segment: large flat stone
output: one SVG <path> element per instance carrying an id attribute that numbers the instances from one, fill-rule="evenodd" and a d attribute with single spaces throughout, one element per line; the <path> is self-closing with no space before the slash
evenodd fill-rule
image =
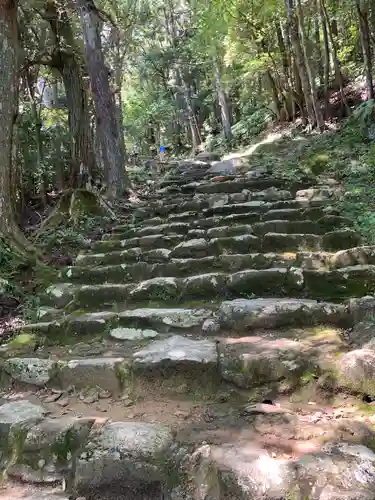
<path id="1" fill-rule="evenodd" d="M 145 348 L 140 350 L 133 355 L 133 359 L 136 366 L 144 366 L 155 367 L 164 364 L 171 364 L 176 366 L 185 364 L 204 365 L 213 365 L 217 363 L 216 345 L 214 341 L 206 340 L 194 340 L 177 335 L 172 337 L 154 342 L 150 344 Z"/>
<path id="2" fill-rule="evenodd" d="M 79 389 L 83 388 L 98 387 L 102 389 L 107 390 L 113 393 L 118 393 L 126 386 L 130 379 L 130 368 L 128 363 L 121 357 L 115 358 L 103 357 L 101 358 L 91 358 L 72 360 L 63 364 L 60 374 L 61 383 L 64 388 L 73 386 Z"/>
<path id="3" fill-rule="evenodd" d="M 248 329 L 265 328 L 271 329 L 286 326 L 301 326 L 326 322 L 336 324 L 342 319 L 346 317 L 347 313 L 345 306 L 339 304 L 325 303 L 304 299 L 260 298 L 258 299 L 238 299 L 230 301 L 226 301 L 221 304 L 218 314 L 222 326 L 240 330 L 244 328 Z"/>
<path id="4" fill-rule="evenodd" d="M 138 328 L 147 327 L 155 329 L 159 331 L 166 332 L 176 330 L 187 330 L 201 327 L 205 320 L 212 315 L 212 311 L 205 309 L 164 308 L 159 308 L 155 309 L 151 308 L 142 308 L 123 311 L 118 315 L 122 323 L 131 325 Z"/>
<path id="5" fill-rule="evenodd" d="M 170 473 L 169 460 L 169 451 L 173 443 L 173 434 L 167 427 L 157 424 L 125 422 L 114 422 L 106 425 L 97 432 L 92 434 L 90 441 L 81 455 L 77 460 L 75 479 L 76 487 L 80 490 L 87 490 L 100 487 L 117 485 L 121 487 L 136 486 L 139 482 L 146 483 L 167 480 Z"/>

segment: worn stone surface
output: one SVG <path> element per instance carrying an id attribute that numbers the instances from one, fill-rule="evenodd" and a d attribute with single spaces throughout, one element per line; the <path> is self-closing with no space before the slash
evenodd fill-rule
<path id="1" fill-rule="evenodd" d="M 143 308 L 123 311 L 119 314 L 120 320 L 139 327 L 145 326 L 157 329 L 158 331 L 161 329 L 167 331 L 170 329 L 188 329 L 202 326 L 204 321 L 212 315 L 212 311 L 208 309 L 161 308 Z"/>
<path id="2" fill-rule="evenodd" d="M 237 386 L 243 388 L 251 388 L 279 381 L 283 379 L 297 386 L 301 376 L 314 366 L 313 360 L 305 345 L 301 342 L 297 342 L 284 338 L 269 340 L 258 337 L 249 337 L 245 338 L 231 339 L 219 343 L 220 364 L 221 374 L 224 380 L 232 382 Z"/>
<path id="3" fill-rule="evenodd" d="M 362 349 L 356 349 L 342 355 L 337 362 L 337 376 L 339 385 L 350 390 L 375 397 L 375 350 L 367 348 Z"/>
<path id="4" fill-rule="evenodd" d="M 345 306 L 303 299 L 259 298 L 250 300 L 246 299 L 238 299 L 230 301 L 226 301 L 221 304 L 218 314 L 221 323 L 224 327 L 239 328 L 267 328 L 267 329 L 292 325 L 297 326 L 307 324 L 312 324 L 322 322 L 330 322 L 337 323 L 341 318 L 346 316 Z"/>
<path id="5" fill-rule="evenodd" d="M 12 426 L 21 425 L 26 425 L 30 427 L 41 420 L 47 415 L 47 411 L 42 406 L 33 404 L 26 400 L 21 400 L 3 404 L 0 407 L 0 438 L 2 439 L 7 436 Z"/>
<path id="6" fill-rule="evenodd" d="M 87 388 L 96 386 L 111 392 L 119 392 L 126 383 L 129 371 L 128 363 L 121 357 L 115 358 L 104 357 L 100 358 L 89 358 L 73 360 L 63 364 L 60 374 L 61 383 L 63 387 Z"/>
<path id="7" fill-rule="evenodd" d="M 49 359 L 31 358 L 12 358 L 5 361 L 4 368 L 5 370 L 12 378 L 21 382 L 39 386 L 43 386 L 47 384 L 58 376 L 58 367 L 57 362 Z"/>
<path id="8" fill-rule="evenodd" d="M 123 422 L 114 422 L 106 425 L 97 432 L 92 434 L 91 438 L 85 449 L 77 461 L 75 482 L 77 488 L 83 490 L 117 484 L 125 487 L 141 481 L 146 483 L 156 481 L 163 481 L 168 478 L 169 468 L 169 450 L 173 443 L 173 434 L 167 427 L 158 424 Z"/>
<path id="9" fill-rule="evenodd" d="M 156 341 L 150 344 L 145 348 L 138 351 L 134 354 L 133 358 L 135 365 L 147 365 L 151 366 L 163 363 L 178 363 L 185 364 L 183 363 L 203 364 L 215 364 L 217 360 L 215 341 L 205 340 L 194 340 L 184 337 L 176 335 L 167 339 Z"/>
<path id="10" fill-rule="evenodd" d="M 154 330 L 146 329 L 138 329 L 132 328 L 118 327 L 110 331 L 110 336 L 115 339 L 118 340 L 130 341 L 146 339 L 151 339 L 156 337 L 160 334 Z"/>

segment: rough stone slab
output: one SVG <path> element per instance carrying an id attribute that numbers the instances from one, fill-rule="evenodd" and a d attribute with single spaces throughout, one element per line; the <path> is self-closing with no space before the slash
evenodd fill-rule
<path id="1" fill-rule="evenodd" d="M 51 449 L 51 459 L 53 452 L 53 447 L 58 443 L 65 443 L 65 452 L 74 454 L 85 442 L 95 421 L 95 418 L 82 418 L 66 416 L 59 418 L 47 418 L 30 428 L 26 436 L 24 444 L 24 454 L 37 456 L 41 452 Z"/>
<path id="2" fill-rule="evenodd" d="M 326 299 L 333 299 L 365 296 L 375 292 L 375 265 L 358 265 L 328 270 L 304 270 L 304 276 L 306 289 L 310 296 Z"/>
<path id="3" fill-rule="evenodd" d="M 149 339 L 151 339 L 156 337 L 160 334 L 154 330 L 146 329 L 127 328 L 123 327 L 118 327 L 111 330 L 109 335 L 116 340 L 131 341 Z"/>
<path id="4" fill-rule="evenodd" d="M 345 306 L 338 304 L 327 303 L 304 299 L 261 298 L 257 299 L 238 299 L 231 301 L 223 301 L 217 314 L 223 328 L 228 327 L 235 329 L 248 328 L 248 329 L 263 328 L 271 329 L 286 326 L 300 326 L 325 322 L 337 324 L 347 313 Z"/>
<path id="5" fill-rule="evenodd" d="M 58 367 L 57 362 L 49 359 L 33 358 L 12 358 L 5 361 L 4 366 L 5 371 L 15 380 L 21 382 L 43 387 L 57 377 L 58 373 Z"/>
<path id="6" fill-rule="evenodd" d="M 124 487 L 135 485 L 140 481 L 147 483 L 157 481 L 165 481 L 170 473 L 168 465 L 168 455 L 173 442 L 173 434 L 167 427 L 157 424 L 125 422 L 113 422 L 102 427 L 97 433 L 93 434 L 85 450 L 77 460 L 75 479 L 77 489 L 84 490 L 109 485 L 117 485 Z"/>
<path id="7" fill-rule="evenodd" d="M 74 299 L 75 295 L 76 288 L 73 284 L 69 283 L 60 283 L 58 284 L 52 285 L 48 287 L 45 293 L 46 299 L 49 303 L 58 308 L 62 308 L 66 306 L 70 302 Z"/>
<path id="8" fill-rule="evenodd" d="M 124 301 L 129 298 L 131 292 L 134 288 L 134 284 L 101 284 L 99 285 L 83 285 L 77 288 L 75 300 L 75 303 L 78 308 L 87 308 L 96 309 L 96 307 L 105 304 L 113 304 L 114 301 Z"/>
<path id="9" fill-rule="evenodd" d="M 207 255 L 209 250 L 209 243 L 203 238 L 195 239 L 184 242 L 181 243 L 174 248 L 171 254 L 171 258 L 180 258 L 196 256 L 198 255 L 203 257 Z"/>
<path id="10" fill-rule="evenodd" d="M 204 321 L 212 315 L 212 311 L 205 309 L 163 308 L 159 308 L 155 309 L 151 308 L 127 310 L 118 314 L 121 321 L 128 322 L 139 327 L 143 326 L 147 326 L 158 330 L 162 329 L 167 331 L 171 329 L 189 329 L 199 327 L 203 324 Z"/>
<path id="11" fill-rule="evenodd" d="M 223 379 L 234 384 L 239 387 L 248 389 L 259 386 L 275 383 L 282 380 L 286 383 L 297 384 L 300 377 L 305 373 L 314 369 L 314 364 L 307 349 L 307 345 L 284 338 L 270 340 L 259 337 L 245 337 L 247 338 L 230 339 L 220 342 L 219 347 L 220 370 Z"/>
<path id="12" fill-rule="evenodd" d="M 130 371 L 129 365 L 122 357 L 116 358 L 103 357 L 101 358 L 91 358 L 72 360 L 63 364 L 60 374 L 61 383 L 63 387 L 69 387 L 74 386 L 78 389 L 92 387 L 96 387 L 116 393 L 122 390 L 122 385 L 126 384 L 126 379 Z"/>
<path id="13" fill-rule="evenodd" d="M 136 365 L 143 365 L 154 366 L 163 363 L 182 364 L 187 363 L 200 364 L 205 365 L 217 363 L 216 345 L 214 341 L 204 340 L 192 340 L 188 338 L 180 336 L 174 336 L 167 339 L 157 341 L 150 344 L 145 348 L 140 350 L 133 355 L 133 360 Z"/>
<path id="14" fill-rule="evenodd" d="M 322 237 L 315 234 L 297 234 L 279 233 L 269 232 L 264 235 L 262 241 L 262 250 L 265 252 L 276 252 L 299 251 L 320 251 L 322 248 Z"/>
<path id="15" fill-rule="evenodd" d="M 214 297 L 221 294 L 225 289 L 228 279 L 228 275 L 221 273 L 208 273 L 203 275 L 192 276 L 184 279 L 183 284 L 183 293 L 184 297 L 200 298 L 204 299 L 208 297 Z"/>
<path id="16" fill-rule="evenodd" d="M 47 415 L 47 411 L 42 406 L 33 404 L 26 400 L 19 401 L 15 401 L 1 405 L 0 408 L 0 439 L 7 437 L 10 430 L 14 425 L 27 425 L 30 427 L 40 421 Z"/>
<path id="17" fill-rule="evenodd" d="M 176 300 L 178 296 L 179 286 L 181 282 L 179 279 L 170 277 L 161 278 L 154 278 L 142 282 L 135 286 L 130 293 L 129 296 L 133 300 L 165 300 L 172 299 Z"/>
<path id="18" fill-rule="evenodd" d="M 253 269 L 240 271 L 229 276 L 228 285 L 229 290 L 238 295 L 251 295 L 260 296 L 264 295 L 269 296 L 275 295 L 277 291 L 281 291 L 286 295 L 292 295 L 298 292 L 303 287 L 303 277 L 301 269 L 299 271 L 286 268 L 270 268 L 272 269 L 256 270 Z"/>
<path id="19" fill-rule="evenodd" d="M 253 227 L 250 225 L 233 225 L 231 226 L 221 226 L 214 228 L 212 228 L 207 231 L 207 236 L 210 238 L 218 238 L 232 236 L 236 236 L 253 233 Z"/>

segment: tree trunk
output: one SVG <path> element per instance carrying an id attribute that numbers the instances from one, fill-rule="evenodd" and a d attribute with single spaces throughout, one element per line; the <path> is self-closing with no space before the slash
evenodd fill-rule
<path id="1" fill-rule="evenodd" d="M 296 6 L 299 29 L 305 65 L 306 70 L 309 83 L 311 101 L 314 111 L 317 125 L 320 131 L 324 129 L 324 122 L 317 98 L 317 94 L 316 90 L 315 79 L 307 50 L 307 43 L 304 28 L 304 21 L 303 12 L 301 4 L 301 0 L 297 0 L 297 6 Z"/>
<path id="2" fill-rule="evenodd" d="M 357 11 L 359 18 L 359 25 L 361 44 L 362 48 L 365 72 L 367 85 L 368 97 L 370 99 L 374 99 L 374 90 L 372 68 L 372 57 L 370 40 L 369 19 L 369 14 L 367 2 L 360 0 L 356 0 L 356 5 Z"/>
<path id="3" fill-rule="evenodd" d="M 178 82 L 182 87 L 186 108 L 188 119 L 189 127 L 191 135 L 192 146 L 193 152 L 196 152 L 198 148 L 202 141 L 198 125 L 194 111 L 192 105 L 188 86 L 184 78 L 183 73 L 180 68 L 177 68 L 178 74 Z"/>
<path id="4" fill-rule="evenodd" d="M 226 94 L 222 87 L 220 71 L 219 63 L 216 59 L 214 62 L 215 74 L 215 83 L 219 106 L 220 106 L 221 119 L 224 135 L 227 142 L 230 143 L 233 137 L 231 127 L 230 113 Z"/>
<path id="5" fill-rule="evenodd" d="M 330 65 L 330 57 L 329 40 L 328 29 L 330 29 L 329 24 L 329 20 L 327 20 L 325 15 L 323 1 L 319 0 L 319 14 L 322 27 L 323 36 L 324 56 L 324 89 L 325 111 L 325 116 L 326 120 L 330 116 L 329 93 Z"/>
<path id="6" fill-rule="evenodd" d="M 18 70 L 19 66 L 18 49 L 17 0 L 0 0 L 0 65 L 1 69 L 0 82 L 0 204 L 1 217 L 0 222 L 0 234 L 9 245 L 24 255 L 31 247 L 17 225 L 12 200 L 12 191 L 11 187 L 13 128 L 18 101 Z"/>
<path id="7" fill-rule="evenodd" d="M 58 14 L 55 2 L 50 2 L 46 4 L 45 19 L 49 22 L 56 46 L 52 61 L 52 65 L 60 72 L 66 92 L 70 135 L 70 141 L 71 165 L 69 179 L 70 187 L 78 187 L 80 165 L 83 164 L 88 170 L 89 175 L 94 177 L 98 174 L 93 144 L 88 101 L 88 89 L 83 80 L 80 57 L 76 54 L 80 52 L 76 44 L 70 22 L 66 12 Z M 63 49 L 60 43 L 60 36 L 64 39 Z"/>
<path id="8" fill-rule="evenodd" d="M 341 70 L 341 65 L 338 59 L 337 52 L 337 45 L 332 32 L 329 21 L 329 18 L 325 3 L 325 0 L 320 0 L 320 8 L 325 21 L 324 25 L 325 25 L 327 29 L 327 33 L 330 41 L 332 50 L 335 75 L 336 80 L 339 85 L 342 105 L 345 115 L 349 115 L 350 111 L 346 98 L 345 94 L 344 85 L 344 81 L 343 76 Z"/>
<path id="9" fill-rule="evenodd" d="M 76 188 L 79 176 L 80 166 L 82 164 L 88 169 L 88 173 L 94 177 L 97 173 L 96 159 L 92 142 L 92 135 L 90 125 L 90 120 L 87 91 L 84 85 L 81 69 L 74 56 L 67 53 L 61 53 L 61 64 L 59 68 L 61 73 L 66 93 L 68 110 L 68 116 L 71 139 L 71 156 L 72 162 L 70 174 L 70 185 Z"/>
<path id="10" fill-rule="evenodd" d="M 100 138 L 104 160 L 107 172 L 108 186 L 108 195 L 113 198 L 118 197 L 123 191 L 123 176 L 125 179 L 125 185 L 129 184 L 126 174 L 124 163 L 124 159 L 121 153 L 121 140 L 119 134 L 119 128 L 117 123 L 115 103 L 110 89 L 109 82 L 108 70 L 105 65 L 102 49 L 100 35 L 98 27 L 99 23 L 99 18 L 94 4 L 92 0 L 76 0 L 79 10 L 80 18 L 82 29 L 87 63 L 91 86 L 93 92 L 96 112 L 98 120 L 98 131 Z"/>
<path id="11" fill-rule="evenodd" d="M 293 12 L 293 0 L 285 0 L 286 4 L 287 16 L 290 33 L 290 37 L 293 50 L 295 57 L 295 61 L 301 83 L 304 98 L 308 116 L 311 126 L 315 126 L 316 122 L 316 118 L 313 104 L 311 101 L 311 97 L 309 81 L 305 64 L 304 57 L 299 36 L 297 19 Z"/>

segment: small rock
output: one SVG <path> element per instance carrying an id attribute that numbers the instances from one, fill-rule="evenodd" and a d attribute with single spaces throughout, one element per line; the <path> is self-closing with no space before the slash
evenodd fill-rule
<path id="1" fill-rule="evenodd" d="M 99 399 L 109 399 L 112 395 L 110 391 L 100 390 L 98 395 Z"/>
<path id="2" fill-rule="evenodd" d="M 62 399 L 58 401 L 57 402 L 58 405 L 62 407 L 64 407 L 68 406 L 69 402 L 69 399 L 67 398 L 63 398 L 65 399 Z"/>
<path id="3" fill-rule="evenodd" d="M 60 399 L 63 393 L 60 391 L 59 391 L 46 396 L 43 400 L 44 403 L 50 403 L 55 402 L 59 399 Z"/>

